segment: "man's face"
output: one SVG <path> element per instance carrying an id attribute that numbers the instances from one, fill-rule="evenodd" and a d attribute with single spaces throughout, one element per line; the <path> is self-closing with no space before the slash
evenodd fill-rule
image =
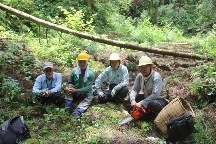
<path id="1" fill-rule="evenodd" d="M 116 68 L 117 70 L 120 64 L 120 61 L 118 60 L 111 60 L 110 63 L 111 67 L 116 70 Z"/>
<path id="2" fill-rule="evenodd" d="M 52 78 L 54 70 L 53 69 L 48 67 L 49 68 L 44 69 L 44 72 L 47 78 L 50 79 Z"/>
<path id="3" fill-rule="evenodd" d="M 139 70 L 142 75 L 146 77 L 147 76 L 151 73 L 151 65 L 142 65 L 144 66 L 139 66 Z"/>
<path id="4" fill-rule="evenodd" d="M 87 61 L 85 60 L 82 60 L 78 61 L 78 62 L 81 70 L 85 70 L 87 66 Z"/>

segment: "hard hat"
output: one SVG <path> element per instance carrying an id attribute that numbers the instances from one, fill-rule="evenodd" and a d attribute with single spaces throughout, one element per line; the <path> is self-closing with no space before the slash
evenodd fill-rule
<path id="1" fill-rule="evenodd" d="M 139 61 L 139 65 L 138 66 L 146 65 L 151 64 L 153 64 L 151 58 L 150 58 L 147 56 L 142 56 Z"/>
<path id="2" fill-rule="evenodd" d="M 112 53 L 110 56 L 109 60 L 120 60 L 120 58 L 118 54 L 116 53 Z"/>
<path id="3" fill-rule="evenodd" d="M 88 60 L 89 57 L 87 53 L 83 52 L 82 52 L 78 55 L 77 60 Z"/>

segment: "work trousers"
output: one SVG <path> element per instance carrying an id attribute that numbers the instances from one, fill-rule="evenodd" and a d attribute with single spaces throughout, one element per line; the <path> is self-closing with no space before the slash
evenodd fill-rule
<path id="1" fill-rule="evenodd" d="M 73 114 L 80 114 L 80 115 L 87 110 L 91 103 L 93 99 L 93 95 L 88 95 L 90 96 L 84 95 L 80 95 L 74 94 L 69 96 L 72 98 L 68 99 L 65 99 L 65 107 L 69 109 L 69 111 Z M 75 106 L 78 105 L 77 107 Z M 76 107 L 75 109 L 73 108 Z"/>
<path id="2" fill-rule="evenodd" d="M 148 109 L 152 112 L 159 112 L 167 105 L 167 101 L 163 98 L 156 98 L 158 99 L 151 100 L 148 105 L 147 109 Z M 143 100 L 144 98 L 145 100 L 144 94 L 138 94 L 135 100 L 137 102 L 139 102 Z"/>
<path id="3" fill-rule="evenodd" d="M 36 99 L 42 103 L 42 104 L 53 103 L 57 105 L 57 106 L 61 106 L 62 102 L 63 104 L 63 99 L 61 97 L 61 92 L 59 91 L 60 92 L 53 93 L 49 96 L 47 97 L 40 95 L 36 96 Z"/>
<path id="4" fill-rule="evenodd" d="M 99 97 L 99 101 L 100 103 L 104 103 L 109 101 L 118 102 L 122 101 L 127 95 L 129 91 L 127 86 L 125 86 L 120 89 L 116 91 L 116 94 L 113 98 L 111 94 L 112 89 L 117 85 L 115 84 L 110 84 L 109 87 L 109 89 L 102 92 L 106 95 L 105 96 L 101 98 L 102 97 Z"/>

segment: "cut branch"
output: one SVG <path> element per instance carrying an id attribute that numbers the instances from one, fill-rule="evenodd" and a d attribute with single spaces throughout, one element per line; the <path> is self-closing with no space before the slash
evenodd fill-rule
<path id="1" fill-rule="evenodd" d="M 102 37 L 92 35 L 74 30 L 49 22 L 43 20 L 28 14 L 15 9 L 0 3 L 0 9 L 1 9 L 8 12 L 8 13 L 16 15 L 20 17 L 22 17 L 43 26 L 59 31 L 70 34 L 72 34 L 80 38 L 82 38 L 90 40 L 97 42 L 106 44 L 119 47 L 121 48 L 125 48 L 135 50 L 142 51 L 146 52 L 159 54 L 172 56 L 176 57 L 180 57 L 194 59 L 206 59 L 206 57 L 202 56 L 203 55 L 189 53 L 175 52 L 167 50 L 160 49 L 151 47 L 143 47 L 143 46 L 125 42 L 113 40 L 105 38 L 100 38 Z"/>

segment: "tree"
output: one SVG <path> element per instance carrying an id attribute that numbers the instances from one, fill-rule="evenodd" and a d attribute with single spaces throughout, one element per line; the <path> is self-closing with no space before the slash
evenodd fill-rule
<path id="1" fill-rule="evenodd" d="M 152 53 L 160 54 L 164 55 L 168 55 L 178 57 L 188 58 L 197 59 L 205 59 L 207 58 L 201 55 L 188 53 L 176 52 L 166 50 L 150 47 L 144 47 L 142 46 L 129 43 L 120 41 L 112 40 L 106 38 L 102 38 L 98 36 L 95 36 L 81 32 L 67 28 L 64 27 L 50 22 L 45 21 L 41 19 L 35 17 L 28 14 L 15 9 L 7 6 L 0 3 L 0 9 L 4 10 L 10 13 L 24 18 L 34 22 L 40 25 L 42 25 L 46 27 L 51 28 L 55 30 L 70 34 L 72 34 L 80 38 L 82 38 L 90 40 L 97 42 L 115 46 L 122 48 L 124 48 L 141 51 Z"/>

